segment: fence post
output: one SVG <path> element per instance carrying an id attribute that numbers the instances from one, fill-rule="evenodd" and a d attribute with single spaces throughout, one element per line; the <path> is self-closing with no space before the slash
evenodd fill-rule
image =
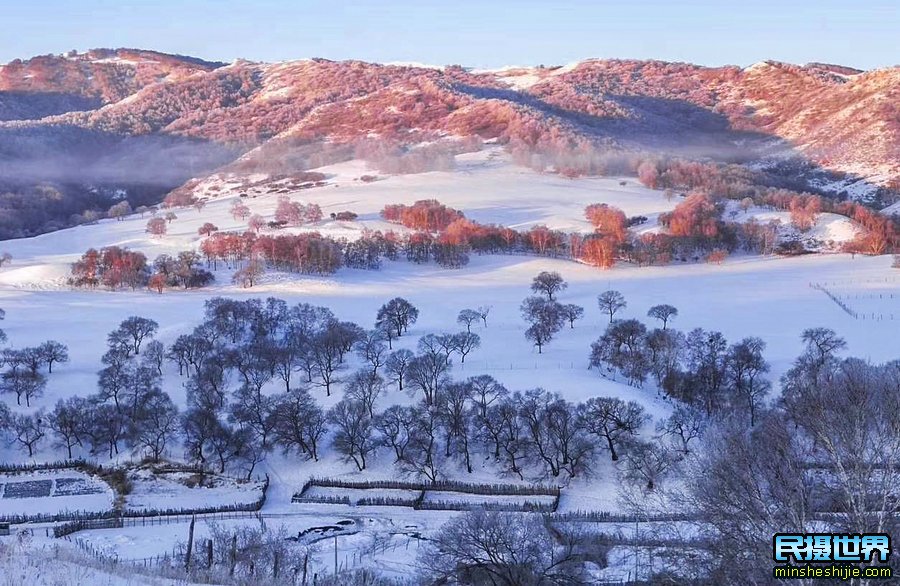
<path id="1" fill-rule="evenodd" d="M 186 548 L 185 569 L 187 572 L 190 568 L 191 558 L 193 546 L 193 542 L 195 525 L 195 517 L 192 515 L 189 527 L 189 531 L 188 540 Z"/>

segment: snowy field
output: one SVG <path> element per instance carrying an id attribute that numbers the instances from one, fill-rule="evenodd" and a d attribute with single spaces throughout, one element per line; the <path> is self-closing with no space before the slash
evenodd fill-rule
<path id="1" fill-rule="evenodd" d="M 148 470 L 142 469 L 134 472 L 129 476 L 132 486 L 131 492 L 126 496 L 126 508 L 131 511 L 174 510 L 219 507 L 250 504 L 258 501 L 262 495 L 262 484 L 258 482 L 241 482 L 231 478 L 212 475 L 204 475 L 203 484 L 198 486 L 195 476 L 182 472 L 160 473 L 155 474 Z"/>
<path id="2" fill-rule="evenodd" d="M 455 378 L 489 373 L 513 391 L 544 387 L 574 402 L 607 395 L 640 402 L 655 420 L 666 416 L 672 405 L 649 386 L 640 390 L 587 369 L 590 344 L 602 333 L 609 319 L 597 307 L 596 296 L 607 288 L 622 291 L 629 305 L 617 317 L 643 319 L 651 306 L 668 302 L 680 311 L 672 326 L 686 331 L 696 327 L 722 331 L 731 343 L 752 335 L 765 340 L 771 380 L 777 381 L 801 350 L 800 332 L 809 327 L 829 326 L 848 341 L 848 352 L 878 362 L 897 358 L 900 311 L 900 279 L 889 258 L 826 254 L 790 258 L 734 256 L 721 265 L 696 264 L 638 268 L 624 265 L 605 271 L 566 261 L 526 256 L 472 256 L 470 264 L 459 271 L 386 260 L 380 271 L 342 269 L 328 278 L 271 273 L 250 290 L 231 286 L 229 273 L 220 271 L 213 287 L 187 292 L 73 290 L 64 283 L 71 263 L 88 248 L 119 245 L 144 252 L 150 258 L 199 246 L 198 226 L 209 221 L 226 231 L 246 228 L 227 212 L 241 188 L 235 185 L 201 209 L 179 209 L 167 236 L 154 240 L 143 232 L 149 216 L 105 221 L 32 238 L 0 243 L 15 259 L 0 271 L 0 305 L 7 313 L 2 325 L 13 347 L 31 346 L 52 338 L 68 345 L 71 362 L 54 367 L 45 395 L 33 401 L 30 410 L 49 409 L 61 398 L 94 393 L 107 334 L 128 316 L 139 315 L 159 322 L 158 339 L 167 345 L 202 321 L 204 301 L 217 294 L 242 299 L 272 296 L 330 307 L 339 318 L 372 328 L 378 307 L 399 294 L 419 308 L 421 317 L 393 347 L 414 349 L 418 337 L 430 333 L 460 331 L 456 316 L 460 309 L 491 305 L 487 327 L 474 326 L 482 345 L 451 371 Z M 590 231 L 582 210 L 590 203 L 608 203 L 649 219 L 639 230 L 655 230 L 657 216 L 678 204 L 630 179 L 564 179 L 513 166 L 494 150 L 460 156 L 457 171 L 386 177 L 368 184 L 355 179 L 369 172 L 361 162 L 348 162 L 322 169 L 330 184 L 292 195 L 296 201 L 319 203 L 325 214 L 346 210 L 359 213 L 360 222 L 323 221 L 314 228 L 326 235 L 353 237 L 365 228 L 395 228 L 377 217 L 383 205 L 435 198 L 477 221 L 526 228 L 537 223 L 564 230 Z M 378 563 L 402 575 L 410 561 L 408 532 L 432 531 L 457 513 L 412 510 L 407 508 L 291 504 L 291 498 L 311 476 L 356 480 L 398 478 L 388 449 L 377 453 L 364 475 L 326 448 L 318 463 L 273 452 L 254 474 L 268 474 L 271 482 L 263 512 L 291 534 L 353 516 L 366 530 L 341 539 L 345 559 L 356 558 L 376 536 L 393 536 L 408 549 L 385 551 Z M 586 316 L 571 329 L 567 325 L 540 355 L 526 340 L 519 305 L 539 271 L 557 271 L 570 283 L 558 300 L 585 306 Z M 180 508 L 191 503 L 249 502 L 256 499 L 255 484 L 192 489 L 175 480 L 139 479 L 127 501 L 128 508 Z M 168 553 L 186 534 L 186 524 L 78 532 L 77 537 L 127 560 Z M 563 489 L 559 510 L 618 510 L 616 469 L 602 458 L 592 479 L 578 478 Z M 0 514 L 42 510 L 62 498 L 53 494 L 25 499 L 0 498 Z M 473 459 L 474 473 L 450 469 L 452 477 L 472 482 L 506 482 L 479 453 Z M 825 214 L 813 231 L 825 241 L 852 238 L 852 226 Z M 102 510 L 110 506 L 112 492 L 64 497 L 68 510 Z M 181 408 L 185 403 L 184 381 L 173 364 L 166 363 L 163 388 Z M 860 314 L 892 315 L 894 319 L 862 319 L 849 314 L 813 284 L 827 284 Z M 244 199 L 253 212 L 271 219 L 275 208 L 275 194 Z M 394 403 L 411 404 L 415 399 L 393 388 L 377 402 L 378 411 Z M 27 462 L 19 449 L 0 445 L 0 461 Z M 342 397 L 340 387 L 327 398 L 323 389 L 311 389 L 324 408 L 330 407 Z M 60 454 L 46 441 L 32 460 L 58 460 Z M 760 220 L 783 218 L 773 212 L 750 210 Z M 96 499 L 98 509 L 75 503 L 75 498 Z M 349 373 L 359 365 L 359 358 L 351 357 Z M 205 520 L 198 531 L 209 531 Z"/>
<path id="3" fill-rule="evenodd" d="M 351 504 L 355 505 L 362 499 L 370 499 L 374 498 L 385 499 L 401 499 L 411 501 L 416 499 L 421 492 L 417 490 L 401 489 L 368 489 L 346 488 L 319 486 L 313 486 L 304 492 L 302 498 L 307 499 L 333 499 L 345 497 L 349 499 Z"/>
<path id="4" fill-rule="evenodd" d="M 514 505 L 519 506 L 527 503 L 546 506 L 553 505 L 555 497 L 548 495 L 486 495 L 468 494 L 452 491 L 427 491 L 423 502 L 432 504 L 441 503 L 457 503 L 475 508 L 479 506 L 506 505 Z"/>
<path id="5" fill-rule="evenodd" d="M 107 484 L 97 478 L 75 470 L 66 469 L 41 471 L 25 473 L 0 473 L 0 517 L 26 514 L 33 515 L 83 512 L 87 513 L 107 511 L 112 507 L 113 492 Z"/>

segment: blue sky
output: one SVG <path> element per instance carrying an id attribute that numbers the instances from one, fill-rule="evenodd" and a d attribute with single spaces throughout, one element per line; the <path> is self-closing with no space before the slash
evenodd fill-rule
<path id="1" fill-rule="evenodd" d="M 800 63 L 819 61 L 871 68 L 900 64 L 900 3 L 896 0 L 743 0 L 689 0 L 573 1 L 371 0 L 367 2 L 305 0 L 240 2 L 232 0 L 36 0 L 4 0 L 0 9 L 5 33 L 0 40 L 0 63 L 19 57 L 99 47 L 138 47 L 227 61 L 240 57 L 266 62 L 307 57 L 377 61 L 406 61 L 486 67 L 517 64 L 561 64 L 589 57 L 652 58 L 712 65 L 727 64 L 748 65 L 765 58 Z"/>

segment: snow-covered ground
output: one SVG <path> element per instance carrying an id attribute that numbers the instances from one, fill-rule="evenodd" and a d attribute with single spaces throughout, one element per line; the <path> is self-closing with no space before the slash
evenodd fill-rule
<path id="1" fill-rule="evenodd" d="M 363 499 L 380 498 L 389 499 L 394 499 L 415 500 L 419 495 L 421 491 L 409 489 L 367 489 L 345 488 L 318 486 L 313 486 L 303 493 L 303 498 L 333 499 L 338 498 L 347 497 L 353 505 Z"/>
<path id="2" fill-rule="evenodd" d="M 109 566 L 101 564 L 92 564 L 90 560 L 77 552 L 35 544 L 29 539 L 20 541 L 15 538 L 0 538 L 0 586 L 43 585 L 55 585 L 64 586 L 89 584 L 93 586 L 172 586 L 184 584 L 180 581 L 138 575 L 128 566 Z"/>
<path id="3" fill-rule="evenodd" d="M 40 471 L 24 473 L 0 473 L 0 517 L 29 514 L 35 515 L 84 512 L 89 513 L 106 511 L 111 509 L 114 494 L 110 487 L 100 479 L 76 470 L 65 469 Z"/>
<path id="4" fill-rule="evenodd" d="M 145 468 L 132 472 L 129 476 L 132 488 L 126 499 L 126 508 L 131 511 L 196 509 L 251 504 L 257 502 L 262 495 L 262 484 L 258 482 L 241 482 L 231 478 L 212 475 L 204 475 L 202 480 L 195 475 L 184 472 L 155 472 Z"/>
<path id="5" fill-rule="evenodd" d="M 34 401 L 31 410 L 50 409 L 60 398 L 94 393 L 107 334 L 129 315 L 142 315 L 161 324 L 156 338 L 167 344 L 202 321 L 204 300 L 220 294 L 242 299 L 270 296 L 328 306 L 340 317 L 371 328 L 379 305 L 400 294 L 420 309 L 420 320 L 394 346 L 414 349 L 418 337 L 427 333 L 460 331 L 455 319 L 460 309 L 492 305 L 487 327 L 474 326 L 482 345 L 452 370 L 455 377 L 489 373 L 513 391 L 544 387 L 574 402 L 601 395 L 639 401 L 655 419 L 664 417 L 672 407 L 651 388 L 636 389 L 587 369 L 589 347 L 609 322 L 597 307 L 596 296 L 606 289 L 618 289 L 629 303 L 617 317 L 645 319 L 650 306 L 668 302 L 680 310 L 671 326 L 686 330 L 698 327 L 722 331 L 732 343 L 746 336 L 758 336 L 766 342 L 772 381 L 777 381 L 801 349 L 800 333 L 806 328 L 827 325 L 847 340 L 850 352 L 877 362 L 897 358 L 900 317 L 900 272 L 890 268 L 891 258 L 828 254 L 790 258 L 734 256 L 721 265 L 698 264 L 640 268 L 621 266 L 605 271 L 566 261 L 525 256 L 473 256 L 469 265 L 456 271 L 387 260 L 380 271 L 342 269 L 328 278 L 271 273 L 250 290 L 233 287 L 224 272 L 212 287 L 190 292 L 106 291 L 73 290 L 64 283 L 70 264 L 88 248 L 120 244 L 144 252 L 149 258 L 199 246 L 198 226 L 210 221 L 223 230 L 245 229 L 228 211 L 241 189 L 225 180 L 203 210 L 180 209 L 166 236 L 154 240 L 143 232 L 149 216 L 105 221 L 32 238 L 0 243 L 15 259 L 0 271 L 0 306 L 7 312 L 2 326 L 14 348 L 56 339 L 68 346 L 72 362 L 54 367 L 45 395 Z M 385 177 L 369 184 L 356 179 L 373 172 L 356 160 L 323 168 L 330 185 L 291 194 L 296 201 L 319 203 L 325 213 L 349 210 L 359 214 L 360 222 L 324 221 L 312 228 L 329 235 L 352 237 L 364 228 L 388 228 L 377 214 L 385 204 L 435 198 L 476 220 L 523 228 L 540 223 L 556 229 L 589 231 L 582 209 L 590 203 L 608 203 L 622 208 L 628 216 L 643 215 L 650 220 L 639 229 L 655 229 L 657 216 L 678 204 L 630 179 L 595 178 L 571 180 L 515 167 L 495 150 L 458 156 L 457 171 Z M 291 504 L 291 498 L 310 477 L 393 479 L 398 475 L 386 450 L 376 455 L 364 476 L 326 447 L 318 463 L 276 453 L 257 469 L 272 479 L 262 514 L 282 516 L 287 530 L 296 531 L 348 517 L 372 520 L 370 535 L 433 529 L 456 514 L 405 508 Z M 542 270 L 559 271 L 569 284 L 559 301 L 585 306 L 586 316 L 572 329 L 566 327 L 541 355 L 526 341 L 518 304 L 529 294 L 530 279 Z M 172 532 L 174 525 L 81 532 L 79 538 L 126 557 L 141 558 L 170 550 L 186 531 Z M 577 479 L 563 489 L 559 510 L 618 510 L 616 469 L 603 460 L 591 479 Z M 198 494 L 182 485 L 145 487 L 139 482 L 128 506 L 179 508 Z M 818 239 L 839 241 L 853 236 L 852 224 L 826 214 L 812 230 Z M 876 320 L 853 318 L 813 284 L 829 284 Z M 173 365 L 166 363 L 163 387 L 180 407 L 185 404 L 184 382 Z M 460 470 L 451 474 L 475 482 L 503 482 L 489 463 L 475 457 L 472 476 Z M 252 211 L 272 219 L 277 193 L 243 199 Z M 245 490 L 226 487 L 211 496 L 216 501 L 249 497 Z M 376 406 L 413 402 L 409 395 L 392 389 Z M 60 454 L 46 441 L 35 455 L 36 461 L 56 460 Z M 324 407 L 331 407 L 343 394 L 311 390 Z M 0 460 L 26 461 L 20 450 L 0 445 Z M 750 209 L 748 218 L 790 220 L 780 213 Z M 410 555 L 396 557 L 384 557 L 401 575 Z M 10 511 L 26 510 L 16 502 Z"/>

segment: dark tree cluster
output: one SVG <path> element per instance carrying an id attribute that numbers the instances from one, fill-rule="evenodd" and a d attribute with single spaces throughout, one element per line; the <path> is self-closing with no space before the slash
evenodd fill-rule
<path id="1" fill-rule="evenodd" d="M 334 432 L 333 447 L 347 460 L 363 471 L 374 453 L 384 448 L 402 472 L 431 481 L 444 477 L 457 466 L 471 473 L 476 461 L 491 460 L 503 473 L 519 477 L 568 478 L 588 473 L 604 447 L 615 461 L 635 443 L 635 438 L 649 419 L 637 403 L 599 397 L 578 405 L 542 389 L 511 393 L 491 376 L 481 375 L 458 381 L 450 377 L 452 355 L 465 356 L 467 344 L 477 343 L 477 335 L 466 332 L 452 335 L 427 334 L 418 341 L 418 353 L 400 350 L 384 354 L 376 339 L 369 336 L 358 343 L 357 350 L 369 365 L 346 380 L 344 397 L 327 415 Z M 393 405 L 380 412 L 375 408 L 377 398 L 386 392 L 388 382 L 421 398 L 414 405 Z M 377 372 L 381 367 L 387 381 Z"/>
<path id="2" fill-rule="evenodd" d="M 31 407 L 31 400 L 42 397 L 46 386 L 48 374 L 52 373 L 53 365 L 69 362 L 68 348 L 60 342 L 49 340 L 37 346 L 18 349 L 10 348 L 3 349 L 0 353 L 0 368 L 4 368 L 0 377 L 0 393 L 15 395 L 16 405 L 20 406 Z M 17 444 L 31 457 L 46 435 L 47 423 L 43 409 L 31 414 L 11 412 L 5 403 L 0 402 L 0 437 L 8 435 L 11 443 Z M 5 343 L 7 339 L 5 332 L 0 329 L 0 343 Z M 0 320 L 5 319 L 5 311 L 0 308 Z M 45 366 L 47 374 L 42 372 Z"/>
<path id="3" fill-rule="evenodd" d="M 568 285 L 559 273 L 545 271 L 537 275 L 533 280 L 531 290 L 539 295 L 526 298 L 522 303 L 520 309 L 523 319 L 530 324 L 525 333 L 526 339 L 532 342 L 538 348 L 538 352 L 542 353 L 543 347 L 551 341 L 568 322 L 569 328 L 574 328 L 574 322 L 583 317 L 584 309 L 576 304 L 562 304 L 554 299 L 554 295 L 566 289 Z"/>
<path id="4" fill-rule="evenodd" d="M 157 257 L 153 264 L 153 273 L 150 277 L 148 283 L 149 287 L 161 293 L 165 287 L 178 287 L 184 289 L 203 287 L 213 282 L 214 278 L 210 272 L 201 267 L 201 258 L 195 251 L 183 251 L 176 256 L 172 256 L 164 254 Z"/>
<path id="5" fill-rule="evenodd" d="M 220 471 L 231 465 L 242 467 L 248 474 L 275 448 L 317 461 L 325 433 L 332 431 L 332 442 L 339 453 L 362 469 L 374 449 L 371 423 L 375 413 L 375 403 L 386 387 L 382 374 L 401 385 L 412 360 L 409 351 L 388 352 L 384 328 L 367 331 L 353 323 L 338 320 L 329 309 L 301 303 L 292 307 L 277 299 L 238 301 L 218 298 L 207 301 L 205 322 L 191 334 L 178 337 L 167 354 L 187 379 L 189 409 L 183 416 L 183 434 L 190 459 L 202 465 L 213 463 Z M 419 312 L 410 304 L 399 298 L 387 303 L 381 315 L 393 338 L 413 324 Z M 323 411 L 309 390 L 320 387 L 329 396 L 337 385 L 343 385 L 344 398 L 328 412 Z M 347 375 L 349 356 L 356 354 L 363 361 L 365 367 Z M 273 393 L 266 388 L 272 382 L 283 385 L 283 392 Z"/>
<path id="6" fill-rule="evenodd" d="M 17 349 L 7 348 L 0 352 L 0 367 L 5 368 L 0 376 L 0 392 L 16 396 L 16 405 L 24 405 L 30 408 L 32 399 L 38 398 L 42 396 L 46 386 L 48 374 L 52 374 L 54 364 L 61 364 L 69 361 L 68 348 L 62 343 L 51 340 L 36 346 Z M 47 375 L 42 370 L 45 366 Z"/>
<path id="7" fill-rule="evenodd" d="M 455 381 L 450 377 L 454 356 L 462 362 L 480 345 L 480 336 L 468 330 L 453 334 L 426 334 L 418 340 L 416 351 L 389 348 L 389 341 L 407 333 L 417 319 L 419 310 L 402 298 L 391 299 L 378 312 L 375 330 L 367 331 L 353 323 L 340 321 L 326 308 L 302 304 L 291 306 L 275 298 L 240 301 L 214 297 L 205 304 L 205 320 L 191 333 L 180 336 L 167 348 L 153 338 L 160 327 L 155 321 L 134 315 L 109 334 L 96 394 L 59 401 L 53 411 L 18 423 L 20 442 L 31 452 L 47 434 L 71 456 L 78 447 L 113 457 L 125 448 L 159 461 L 178 442 L 191 462 L 220 471 L 237 468 L 249 475 L 275 448 L 316 460 L 326 436 L 341 456 L 363 471 L 376 451 L 387 450 L 403 473 L 435 481 L 460 466 L 472 473 L 476 460 L 488 458 L 504 472 L 520 477 L 570 477 L 588 473 L 601 444 L 617 459 L 647 420 L 637 404 L 598 398 L 577 406 L 541 389 L 511 393 L 489 375 Z M 181 414 L 159 386 L 167 361 L 186 379 L 187 407 Z M 393 386 L 419 398 L 417 403 L 378 409 L 379 400 Z M 326 413 L 309 390 L 318 387 L 329 395 L 337 384 L 343 387 L 343 398 Z M 37 366 L 65 360 L 64 353 L 48 344 Z M 348 374 L 349 356 L 355 355 L 363 366 Z M 484 325 L 489 308 L 471 310 Z M 27 372 L 33 365 L 25 359 L 18 368 Z"/>
<path id="8" fill-rule="evenodd" d="M 112 457 L 127 447 L 158 461 L 176 439 L 178 412 L 170 397 L 160 389 L 163 357 L 163 345 L 152 338 L 159 327 L 154 321 L 136 316 L 127 319 L 108 336 L 108 348 L 102 359 L 103 368 L 98 372 L 98 391 L 86 398 L 75 396 L 57 402 L 52 411 L 41 410 L 31 416 L 17 416 L 24 435 L 34 440 L 20 442 L 30 455 L 47 436 L 51 437 L 55 448 L 63 449 L 70 459 L 76 446 L 88 449 L 93 453 L 103 452 Z M 49 371 L 54 362 L 67 362 L 69 357 L 64 345 L 49 341 L 40 347 Z M 29 369 L 35 369 L 37 362 L 27 358 L 23 365 Z"/>
<path id="9" fill-rule="evenodd" d="M 711 546 L 707 572 L 711 583 L 735 584 L 733 571 L 757 573 L 771 571 L 771 549 L 759 541 L 779 532 L 814 531 L 818 518 L 827 517 L 830 531 L 853 534 L 881 531 L 891 534 L 900 529 L 900 504 L 895 497 L 900 475 L 897 461 L 900 442 L 897 382 L 900 378 L 900 363 L 896 360 L 883 364 L 839 356 L 847 344 L 831 329 L 819 327 L 803 331 L 804 350 L 781 381 L 782 398 L 760 413 L 756 424 L 751 430 L 730 424 L 727 415 L 702 438 L 705 446 L 687 472 L 695 478 L 687 493 L 704 525 L 703 538 Z M 685 569 L 683 560 L 676 568 Z"/>
<path id="10" fill-rule="evenodd" d="M 349 268 L 366 269 L 372 270 L 380 268 L 383 258 L 393 261 L 397 260 L 402 243 L 400 238 L 393 232 L 382 233 L 378 231 L 371 232 L 366 231 L 357 239 L 352 241 L 343 239 L 339 241 L 342 247 L 343 259 L 343 264 Z"/>
<path id="11" fill-rule="evenodd" d="M 764 357 L 765 343 L 757 337 L 748 337 L 730 345 L 721 333 L 697 328 L 686 333 L 666 327 L 677 314 L 677 309 L 669 305 L 657 305 L 648 310 L 648 316 L 660 321 L 662 328 L 651 329 L 637 319 L 613 319 L 615 313 L 626 306 L 624 298 L 618 291 L 608 291 L 600 296 L 600 305 L 611 317 L 606 331 L 591 345 L 590 366 L 606 376 L 622 376 L 629 385 L 642 386 L 649 378 L 671 398 L 703 410 L 708 417 L 724 411 L 745 416 L 750 425 L 754 425 L 763 402 L 772 385 L 765 377 L 770 368 Z"/>
<path id="12" fill-rule="evenodd" d="M 615 461 L 634 444 L 637 435 L 649 419 L 638 404 L 613 398 L 598 397 L 581 404 L 574 404 L 553 393 L 540 389 L 512 393 L 490 376 L 480 375 L 457 382 L 442 372 L 429 390 L 420 382 L 424 395 L 419 403 L 409 406 L 395 405 L 376 415 L 371 423 L 374 440 L 370 450 L 380 447 L 388 448 L 398 466 L 407 473 L 433 481 L 447 474 L 451 467 L 460 466 L 471 473 L 475 461 L 491 460 L 503 473 L 520 478 L 569 478 L 588 474 L 604 448 Z"/>
<path id="13" fill-rule="evenodd" d="M 591 583 L 591 577 L 586 570 L 585 560 L 594 559 L 593 550 L 586 547 L 585 541 L 565 530 L 550 526 L 540 515 L 502 512 L 474 511 L 456 517 L 440 529 L 419 554 L 419 563 L 426 583 L 470 585 L 482 584 L 535 586 L 544 584 L 571 585 Z"/>

